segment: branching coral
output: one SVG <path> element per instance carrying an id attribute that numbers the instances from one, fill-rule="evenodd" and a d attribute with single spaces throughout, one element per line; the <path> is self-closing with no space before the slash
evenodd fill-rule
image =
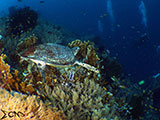
<path id="1" fill-rule="evenodd" d="M 48 98 L 52 105 L 57 107 L 64 112 L 68 119 L 71 120 L 98 120 L 116 118 L 116 103 L 113 104 L 114 98 L 110 99 L 103 103 L 102 100 L 105 99 L 106 91 L 92 80 L 85 79 L 84 82 L 84 83 L 77 82 L 71 87 L 70 87 L 66 85 L 59 85 L 53 88 L 53 90 L 46 85 L 44 91 L 42 90 L 40 91 L 41 93 L 42 94 Z"/>
<path id="2" fill-rule="evenodd" d="M 19 94 L 14 92 L 13 91 L 11 95 L 8 91 L 7 91 L 1 88 L 0 89 L 0 108 L 1 112 L 0 116 L 2 118 L 3 115 L 2 112 L 7 114 L 5 120 L 28 120 L 26 119 L 31 120 L 66 120 L 66 119 L 62 111 L 58 111 L 57 108 L 50 108 L 49 106 L 47 107 L 42 101 L 38 100 L 38 97 L 34 96 L 30 96 Z M 16 113 L 20 113 L 18 115 L 14 114 Z"/>
<path id="3" fill-rule="evenodd" d="M 96 74 L 87 70 L 85 70 L 79 66 L 73 66 L 66 68 L 56 68 L 51 66 L 47 66 L 44 70 L 45 80 L 41 75 L 39 70 L 35 63 L 27 63 L 28 67 L 28 72 L 23 71 L 23 79 L 20 80 L 18 77 L 18 71 L 14 71 L 13 77 L 10 72 L 10 67 L 3 60 L 3 55 L 0 62 L 3 66 L 7 66 L 8 72 L 12 79 L 7 78 L 7 85 L 3 80 L 2 82 L 5 89 L 8 84 L 10 88 L 20 92 L 32 94 L 37 94 L 42 96 L 46 103 L 50 102 L 53 107 L 55 107 L 64 112 L 68 119 L 73 120 L 96 120 L 115 119 L 119 118 L 118 116 L 117 109 L 118 105 L 116 103 L 114 98 L 111 93 L 107 92 L 104 88 L 99 86 L 95 81 L 99 77 L 101 80 L 100 73 Z M 73 44 L 68 46 L 73 47 L 77 46 L 80 47 L 80 51 L 76 57 L 78 61 L 82 62 L 87 63 L 94 66 L 99 69 L 99 64 L 100 59 L 99 59 L 93 46 L 90 42 L 83 42 L 79 40 L 75 40 L 77 41 L 71 43 Z M 25 44 L 27 48 L 29 45 Z M 20 47 L 21 50 L 24 47 Z M 4 69 L 2 68 L 2 74 Z M 33 114 L 38 114 L 36 113 L 33 112 Z"/>

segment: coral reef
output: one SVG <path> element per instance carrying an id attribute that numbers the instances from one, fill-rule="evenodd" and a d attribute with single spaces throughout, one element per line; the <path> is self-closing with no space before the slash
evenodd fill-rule
<path id="1" fill-rule="evenodd" d="M 28 35 L 24 34 L 23 35 L 22 34 L 20 38 L 17 38 L 17 37 L 10 39 L 12 38 L 7 37 L 2 40 L 3 48 L 4 49 L 3 52 L 4 53 L 8 56 L 7 57 L 6 61 L 11 65 L 15 66 L 19 64 L 19 55 L 18 57 L 17 52 L 19 52 L 29 47 L 32 47 L 32 45 L 37 44 L 38 40 L 38 37 L 33 34 Z"/>
<path id="2" fill-rule="evenodd" d="M 100 74 L 100 73 L 98 74 L 88 70 L 80 66 L 77 66 L 73 65 L 75 66 L 62 67 L 46 66 L 45 69 L 43 67 L 43 74 L 45 74 L 45 80 L 48 84 L 49 86 L 54 84 L 53 80 L 56 78 L 59 83 L 65 82 L 69 83 L 67 82 L 83 81 L 86 76 L 89 80 L 89 78 L 93 78 L 96 80 L 97 80 L 101 79 Z M 76 56 L 76 58 L 83 62 L 84 61 L 85 63 L 92 64 L 98 68 L 99 67 L 99 63 L 96 61 L 100 59 L 98 57 L 96 54 L 94 47 L 91 45 L 89 45 L 89 42 L 83 42 L 79 40 L 76 40 L 75 43 L 78 41 L 79 43 L 80 41 L 82 46 L 84 46 L 80 48 L 81 52 L 83 49 L 87 49 L 87 54 L 83 54 L 83 58 L 80 56 L 82 56 L 79 52 Z M 26 59 L 24 59 L 25 61 L 21 64 L 25 67 L 20 71 L 25 71 L 27 70 L 30 75 L 27 75 L 26 79 L 28 76 L 30 80 L 32 77 L 32 80 L 30 81 L 35 81 L 34 84 L 35 87 L 37 83 L 39 81 L 44 81 L 44 80 L 39 80 L 39 77 L 36 76 L 41 76 L 38 71 L 39 71 L 38 68 L 31 69 L 36 65 L 34 65 L 34 62 L 32 62 Z M 30 42 L 22 42 L 22 45 L 18 45 L 17 50 L 18 52 L 23 54 L 24 53 L 20 52 L 22 49 L 26 48 L 26 45 L 29 49 L 30 48 L 27 44 L 34 40 L 31 39 L 36 39 L 36 37 L 29 37 L 29 39 L 25 38 Z M 33 85 L 33 82 L 28 82 L 28 83 L 32 83 Z M 76 47 L 76 45 L 73 46 Z M 59 56 L 58 53 L 57 56 Z M 85 59 L 85 60 L 83 59 L 84 57 Z M 79 47 L 78 44 L 77 46 Z M 87 57 L 84 56 L 86 55 Z M 31 42 L 33 43 L 35 42 Z M 73 41 L 72 43 L 74 43 Z M 87 77 L 86 75 L 87 73 Z M 25 73 L 26 75 L 26 72 Z M 73 80 L 70 80 L 71 79 Z"/>
<path id="3" fill-rule="evenodd" d="M 80 49 L 76 56 L 76 59 L 79 61 L 83 61 L 81 62 L 87 63 L 97 68 L 98 69 L 100 69 L 100 58 L 98 56 L 94 47 L 94 43 L 93 43 L 89 41 L 88 42 L 84 41 L 84 42 L 78 39 L 74 41 L 73 41 L 67 45 L 72 48 L 75 47 L 79 47 Z M 102 78 L 101 77 L 100 74 L 94 73 L 92 73 L 83 69 L 82 67 L 78 66 L 77 65 L 75 73 L 78 73 L 76 74 L 75 75 L 75 79 L 76 81 L 80 81 L 84 79 L 84 77 L 93 78 L 98 81 Z M 86 75 L 87 73 L 87 77 Z M 82 76 L 79 76 L 80 75 Z M 83 76 L 84 75 L 86 76 Z"/>
<path id="4" fill-rule="evenodd" d="M 17 64 L 18 63 L 13 63 L 18 60 L 14 60 L 16 59 L 11 57 L 14 57 L 16 53 L 15 52 L 17 48 L 17 44 L 18 45 L 23 42 L 27 39 L 31 37 L 32 36 L 37 38 L 36 44 L 49 42 L 50 43 L 61 43 L 66 44 L 71 41 L 80 36 L 78 36 L 71 32 L 59 26 L 46 22 L 45 22 L 42 20 L 38 19 L 38 21 L 35 27 L 35 28 L 30 29 L 25 32 L 20 33 L 20 35 L 8 35 L 8 32 L 10 32 L 6 29 L 10 28 L 8 24 L 8 22 L 9 18 L 0 18 L 0 23 L 2 23 L 2 25 L 0 27 L 0 32 L 2 36 L 2 39 L 0 39 L 0 45 L 3 45 L 3 49 L 0 49 L 0 53 L 1 52 L 4 50 L 3 54 L 4 53 L 8 56 L 7 59 L 8 63 L 13 66 Z M 15 12 L 14 10 L 14 13 L 19 10 L 17 7 Z M 13 60 L 10 62 L 11 58 Z M 28 42 L 31 43 L 31 42 L 32 41 Z M 15 37 L 12 37 L 13 36 Z"/>
<path id="5" fill-rule="evenodd" d="M 39 20 L 37 25 L 37 16 L 31 13 L 35 11 L 33 11 L 28 8 L 22 9 L 16 9 L 10 14 L 9 21 L 5 20 L 7 24 L 6 29 L 2 28 L 6 26 L 0 26 L 3 30 L 7 30 L 0 32 L 4 36 L 0 43 L 0 50 L 7 55 L 7 57 L 3 54 L 1 54 L 0 59 L 0 87 L 4 88 L 10 91 L 10 93 L 4 90 L 5 89 L 0 90 L 0 105 L 1 103 L 0 109 L 5 110 L 7 114 L 11 111 L 15 111 L 14 114 L 20 111 L 23 113 L 18 116 L 17 115 L 10 119 L 20 119 L 17 117 L 21 117 L 21 119 L 46 119 L 65 120 L 66 118 L 70 120 L 112 120 L 110 119 L 118 120 L 122 119 L 119 113 L 121 106 L 123 112 L 123 107 L 125 103 L 124 98 L 122 103 L 119 97 L 117 99 L 114 91 L 118 91 L 118 87 L 114 89 L 110 86 L 114 84 L 112 83 L 108 84 L 108 79 L 114 76 L 119 77 L 118 74 L 120 66 L 113 60 L 106 60 L 97 53 L 97 48 L 94 47 L 94 43 L 89 41 L 82 41 L 77 39 L 79 36 L 65 30 L 59 26 L 55 25 Z M 58 67 L 46 65 L 44 69 L 40 70 L 38 65 L 26 59 L 23 61 L 21 60 L 19 55 L 25 53 L 29 53 L 33 50 L 31 48 L 35 45 L 46 42 L 55 43 L 62 43 L 66 45 L 71 48 L 78 47 L 81 49 L 75 57 L 77 61 L 82 63 L 86 63 L 101 71 L 97 73 L 89 70 L 78 65 L 68 66 L 62 67 Z M 34 22 L 33 24 L 29 24 L 22 26 L 16 25 L 16 27 L 12 29 L 11 22 L 12 15 L 14 21 L 16 21 L 15 16 L 17 11 L 17 18 L 22 16 L 18 16 L 23 10 L 26 11 L 26 14 L 30 14 L 33 19 L 29 19 L 27 16 L 25 21 Z M 26 49 L 30 49 L 31 51 L 26 52 Z M 20 92 L 18 93 L 12 92 L 14 91 L 12 90 Z M 120 84 L 117 82 L 116 87 Z M 4 119 L 9 119 L 9 115 L 8 117 Z M 0 114 L 4 112 L 0 111 Z M 22 116 L 24 112 L 25 116 Z M 104 59 L 104 62 L 101 60 Z M 105 69 L 101 68 L 105 67 Z M 41 101 L 42 99 L 44 103 Z M 39 97 L 35 96 L 38 95 Z"/>
<path id="6" fill-rule="evenodd" d="M 111 85 L 113 82 L 113 81 L 112 77 L 121 78 L 122 76 L 122 67 L 120 63 L 118 63 L 118 61 L 115 57 L 111 57 L 109 54 L 109 50 L 108 52 L 103 46 L 99 48 L 98 51 L 99 54 L 98 54 L 101 60 L 100 65 L 101 74 L 102 78 L 100 82 L 99 80 L 99 84 L 101 84 L 103 86 Z"/>
<path id="7" fill-rule="evenodd" d="M 71 47 L 72 48 L 77 46 L 80 47 L 80 50 L 76 56 L 77 58 L 77 60 L 83 60 L 83 62 L 88 63 L 91 65 L 96 66 L 94 67 L 99 67 L 98 61 L 100 60 L 100 59 L 96 53 L 94 46 L 94 43 L 90 42 L 91 41 L 85 42 L 87 41 L 82 42 L 81 40 L 75 40 L 68 44 L 70 48 Z"/>
<path id="8" fill-rule="evenodd" d="M 24 80 L 22 81 L 22 76 L 20 79 L 18 75 L 20 73 L 16 70 L 14 70 L 13 75 L 11 74 L 10 67 L 3 59 L 5 59 L 6 55 L 2 54 L 1 53 L 0 60 L 0 87 L 4 88 L 8 90 L 14 90 L 20 92 L 32 94 L 34 94 L 32 93 L 36 94 L 36 91 L 34 87 L 33 89 L 33 84 L 31 84 L 32 78 L 31 76 L 29 80 L 28 81 L 29 76 L 28 74 L 27 78 L 23 78 Z"/>
<path id="9" fill-rule="evenodd" d="M 6 114 L 4 119 L 7 120 L 20 120 L 18 119 L 24 120 L 28 120 L 26 119 L 33 120 L 43 120 L 47 119 L 52 120 L 66 120 L 66 119 L 62 111 L 58 111 L 57 108 L 51 108 L 43 103 L 38 97 L 34 96 L 29 96 L 17 93 L 18 92 L 12 92 L 12 94 L 5 90 L 1 88 L 0 89 L 0 118 L 2 118 L 5 112 L 5 114 Z"/>
<path id="10" fill-rule="evenodd" d="M 40 95 L 46 103 L 51 103 L 52 107 L 56 107 L 60 110 L 64 112 L 68 119 L 77 119 L 81 120 L 88 119 L 100 120 L 111 119 L 120 119 L 120 118 L 117 112 L 118 103 L 115 102 L 115 99 L 112 93 L 108 92 L 102 87 L 98 84 L 94 82 L 98 77 L 96 74 L 94 77 L 94 73 L 77 66 L 68 68 L 56 68 L 51 66 L 47 66 L 44 70 L 45 74 L 45 80 L 43 79 L 41 74 L 36 64 L 25 61 L 23 61 L 27 63 L 21 65 L 24 67 L 20 72 L 15 69 L 12 75 L 10 71 L 10 66 L 4 62 L 5 55 L 1 55 L 1 73 L 3 78 L 1 80 L 2 83 L 1 86 L 9 90 L 15 90 L 22 93 Z M 81 61 L 91 62 L 95 66 L 99 67 L 99 63 L 95 60 L 99 59 L 95 51 L 93 45 L 88 48 L 92 48 L 91 52 L 87 52 L 83 57 L 80 53 L 75 57 Z M 26 44 L 22 42 L 22 46 L 25 47 L 17 46 L 20 50 L 26 47 L 29 47 L 26 41 Z M 31 36 L 33 37 L 26 38 L 27 42 L 29 40 L 34 41 L 35 37 Z M 82 48 L 87 49 L 87 45 Z M 3 70 L 6 70 L 5 74 L 3 74 Z M 88 55 L 89 57 L 85 57 L 85 55 Z M 89 61 L 93 59 L 95 61 Z M 88 58 L 84 60 L 83 58 Z M 5 81 L 2 80 L 5 78 Z"/>
<path id="11" fill-rule="evenodd" d="M 25 32 L 27 32 L 29 30 L 33 29 L 37 24 L 38 15 L 35 11 L 30 9 L 29 7 L 21 8 L 16 8 L 15 6 L 11 6 L 13 7 L 10 7 L 9 11 L 10 11 L 8 20 L 6 24 L 7 24 L 6 27 L 6 36 L 14 37 L 18 35 L 18 36 Z"/>
<path id="12" fill-rule="evenodd" d="M 2 54 L 1 53 L 0 60 L 0 83 L 1 87 L 3 87 L 7 89 L 11 89 L 12 88 L 10 87 L 15 85 L 15 79 L 14 81 L 13 77 L 10 72 L 10 66 L 4 62 L 6 61 L 2 60 L 6 58 L 6 55 Z"/>
<path id="13" fill-rule="evenodd" d="M 18 40 L 20 41 L 17 46 L 17 52 L 20 52 L 26 49 L 31 47 L 37 43 L 38 39 L 38 36 L 37 38 L 34 34 L 32 35 L 31 35 L 23 39 L 22 38 Z"/>
<path id="14" fill-rule="evenodd" d="M 44 95 L 49 101 L 52 105 L 57 107 L 64 112 L 68 119 L 71 120 L 101 120 L 116 119 L 118 118 L 118 114 L 116 111 L 116 104 L 114 100 L 114 98 L 111 93 L 108 92 L 110 97 L 110 99 L 106 99 L 105 97 L 107 94 L 107 92 L 101 87 L 92 80 L 85 79 L 84 82 L 84 83 L 77 82 L 71 86 L 60 84 L 53 88 L 53 90 L 49 87 L 46 85 L 44 89 L 46 90 L 41 90 L 40 93 Z M 101 101 L 106 101 L 104 102 Z"/>

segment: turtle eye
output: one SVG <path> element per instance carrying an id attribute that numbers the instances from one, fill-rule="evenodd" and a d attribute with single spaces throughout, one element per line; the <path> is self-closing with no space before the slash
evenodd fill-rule
<path id="1" fill-rule="evenodd" d="M 43 65 L 39 63 L 36 65 L 41 66 Z"/>

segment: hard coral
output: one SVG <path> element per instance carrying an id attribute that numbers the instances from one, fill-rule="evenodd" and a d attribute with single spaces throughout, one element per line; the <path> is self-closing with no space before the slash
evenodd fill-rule
<path id="1" fill-rule="evenodd" d="M 71 41 L 73 42 L 69 43 L 69 47 L 70 47 L 72 48 L 77 46 L 80 47 L 80 50 L 76 56 L 77 60 L 83 60 L 83 62 L 85 62 L 96 67 L 98 67 L 99 63 L 98 65 L 98 62 L 100 59 L 96 53 L 94 46 L 94 43 L 90 42 L 91 41 L 85 42 L 87 41 L 82 42 L 81 40 L 74 40 L 76 41 Z"/>
<path id="2" fill-rule="evenodd" d="M 85 79 L 84 82 L 85 83 L 76 82 L 74 86 L 72 87 L 70 87 L 66 85 L 60 85 L 60 84 L 52 89 L 46 85 L 45 88 L 45 90 L 41 90 L 40 93 L 44 95 L 50 101 L 52 105 L 57 107 L 64 112 L 68 119 L 71 120 L 104 120 L 113 119 L 117 117 L 116 103 L 112 101 L 114 101 L 114 97 L 110 97 L 113 99 L 106 99 L 106 100 L 103 104 L 102 100 L 106 98 L 104 97 L 107 93 L 106 91 L 92 80 Z"/>
<path id="3" fill-rule="evenodd" d="M 85 40 L 84 42 L 80 40 L 75 40 L 68 44 L 68 46 L 72 48 L 75 47 L 79 47 L 80 49 L 76 56 L 76 58 L 78 61 L 82 61 L 83 62 L 91 65 L 97 68 L 98 69 L 100 69 L 100 59 L 97 54 L 96 51 L 96 49 L 94 47 L 94 43 L 89 41 L 86 42 Z M 101 79 L 100 74 L 92 73 L 90 73 L 90 72 L 83 69 L 82 67 L 78 66 L 77 66 L 75 71 L 76 75 L 75 73 L 75 78 L 78 82 L 79 81 L 84 79 L 84 77 L 93 78 L 96 80 L 97 80 Z"/>
<path id="4" fill-rule="evenodd" d="M 35 11 L 30 9 L 29 7 L 21 8 L 17 9 L 16 7 L 10 7 L 10 11 L 9 18 L 6 24 L 6 35 L 9 36 L 14 37 L 18 35 L 18 36 L 27 31 L 30 29 L 33 29 L 37 24 L 38 15 Z"/>
<path id="5" fill-rule="evenodd" d="M 58 111 L 57 108 L 52 108 L 46 105 L 36 96 L 29 96 L 21 94 L 14 92 L 12 92 L 12 94 L 5 90 L 1 88 L 0 89 L 0 118 L 2 118 L 4 114 L 4 112 L 6 113 L 6 117 L 5 120 L 28 120 L 26 119 L 31 120 L 66 120 L 66 119 L 62 111 Z"/>

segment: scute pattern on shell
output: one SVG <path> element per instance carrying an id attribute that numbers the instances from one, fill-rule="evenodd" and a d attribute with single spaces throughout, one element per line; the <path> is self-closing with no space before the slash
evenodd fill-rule
<path id="1" fill-rule="evenodd" d="M 29 54 L 27 57 L 27 58 L 39 60 L 50 64 L 57 65 L 70 65 L 70 64 L 72 65 L 75 61 L 75 57 L 72 49 L 66 46 L 61 45 L 53 43 L 46 43 L 44 44 L 43 44 L 36 46 L 34 51 L 32 52 L 34 53 Z"/>

